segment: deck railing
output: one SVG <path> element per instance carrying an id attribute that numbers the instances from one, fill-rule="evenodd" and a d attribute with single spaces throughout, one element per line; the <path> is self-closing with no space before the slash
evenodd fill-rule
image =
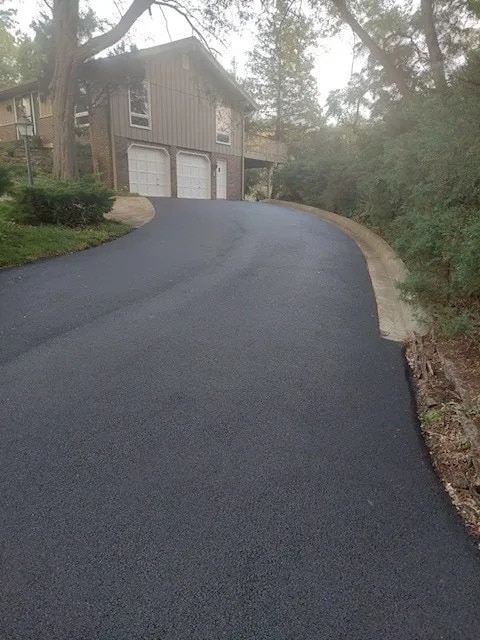
<path id="1" fill-rule="evenodd" d="M 258 134 L 247 134 L 245 149 L 245 156 L 252 159 L 263 160 L 279 163 L 284 163 L 287 158 L 287 149 L 285 143 L 276 140 L 269 136 Z"/>

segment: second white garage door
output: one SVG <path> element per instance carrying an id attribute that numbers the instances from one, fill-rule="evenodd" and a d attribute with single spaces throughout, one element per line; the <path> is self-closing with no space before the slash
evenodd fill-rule
<path id="1" fill-rule="evenodd" d="M 177 186 L 179 198 L 194 198 L 209 199 L 211 196 L 211 180 L 210 161 L 205 155 L 185 152 L 179 152 L 177 156 Z"/>

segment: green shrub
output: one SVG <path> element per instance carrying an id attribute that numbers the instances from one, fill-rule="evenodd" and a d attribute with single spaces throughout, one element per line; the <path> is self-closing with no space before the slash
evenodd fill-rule
<path id="1" fill-rule="evenodd" d="M 76 158 L 78 174 L 83 177 L 92 174 L 93 170 L 92 153 L 91 147 L 89 143 L 86 143 L 77 141 L 75 145 L 76 147 Z"/>
<path id="2" fill-rule="evenodd" d="M 16 220 L 16 207 L 14 202 L 10 200 L 2 200 L 0 203 L 0 222 L 10 222 Z"/>
<path id="3" fill-rule="evenodd" d="M 452 307 L 441 309 L 437 319 L 439 323 L 439 327 L 445 335 L 451 338 L 456 338 L 465 334 L 472 333 L 478 333 L 479 328 L 478 317 L 478 313 L 469 309 Z"/>
<path id="4" fill-rule="evenodd" d="M 462 240 L 456 266 L 456 281 L 462 293 L 469 296 L 480 296 L 480 220 L 478 220 L 463 229 Z"/>
<path id="5" fill-rule="evenodd" d="M 12 184 L 10 168 L 5 164 L 0 164 L 0 196 L 1 196 L 8 192 Z"/>
<path id="6" fill-rule="evenodd" d="M 15 196 L 17 208 L 16 220 L 30 224 L 54 224 L 75 227 L 89 225 L 102 222 L 104 214 L 111 210 L 114 202 L 114 193 L 97 182 L 89 181 L 69 182 L 52 181 L 32 186 L 21 186 Z"/>
<path id="7" fill-rule="evenodd" d="M 480 129 L 478 90 L 480 69 L 477 63 L 471 84 L 461 81 L 446 95 L 424 94 L 406 104 L 391 105 L 368 120 L 358 119 L 353 128 L 348 120 L 321 128 L 306 139 L 274 175 L 274 190 L 282 198 L 316 206 L 353 217 L 372 228 L 394 246 L 404 260 L 411 275 L 401 289 L 436 317 L 440 328 L 450 335 L 457 335 L 463 332 L 480 334 Z"/>

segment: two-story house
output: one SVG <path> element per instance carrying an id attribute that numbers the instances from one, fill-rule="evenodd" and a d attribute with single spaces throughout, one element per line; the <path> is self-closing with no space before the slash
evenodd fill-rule
<path id="1" fill-rule="evenodd" d="M 246 150 L 244 116 L 256 108 L 253 100 L 196 38 L 188 38 L 167 44 L 91 61 L 83 65 L 76 103 L 76 121 L 79 139 L 90 142 L 96 166 L 105 181 L 117 190 L 124 189 L 148 196 L 239 199 L 243 197 Z M 35 133 L 46 147 L 52 146 L 52 107 L 47 88 L 38 81 L 0 91 L 0 142 L 16 140 L 17 134 L 16 122 L 27 116 L 33 123 Z M 270 157 L 259 155 L 256 148 L 255 160 L 272 165 L 282 160 L 278 155 Z"/>

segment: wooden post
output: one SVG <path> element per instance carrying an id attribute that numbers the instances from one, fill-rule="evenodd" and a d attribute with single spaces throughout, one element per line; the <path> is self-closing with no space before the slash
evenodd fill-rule
<path id="1" fill-rule="evenodd" d="M 32 160 L 31 159 L 30 146 L 29 137 L 27 134 L 24 138 L 25 150 L 26 159 L 27 163 L 28 178 L 29 186 L 33 186 L 34 183 L 33 178 Z"/>
<path id="2" fill-rule="evenodd" d="M 267 198 L 269 199 L 273 196 L 271 195 L 272 187 L 272 181 L 273 165 L 272 165 L 268 167 L 267 182 Z"/>

